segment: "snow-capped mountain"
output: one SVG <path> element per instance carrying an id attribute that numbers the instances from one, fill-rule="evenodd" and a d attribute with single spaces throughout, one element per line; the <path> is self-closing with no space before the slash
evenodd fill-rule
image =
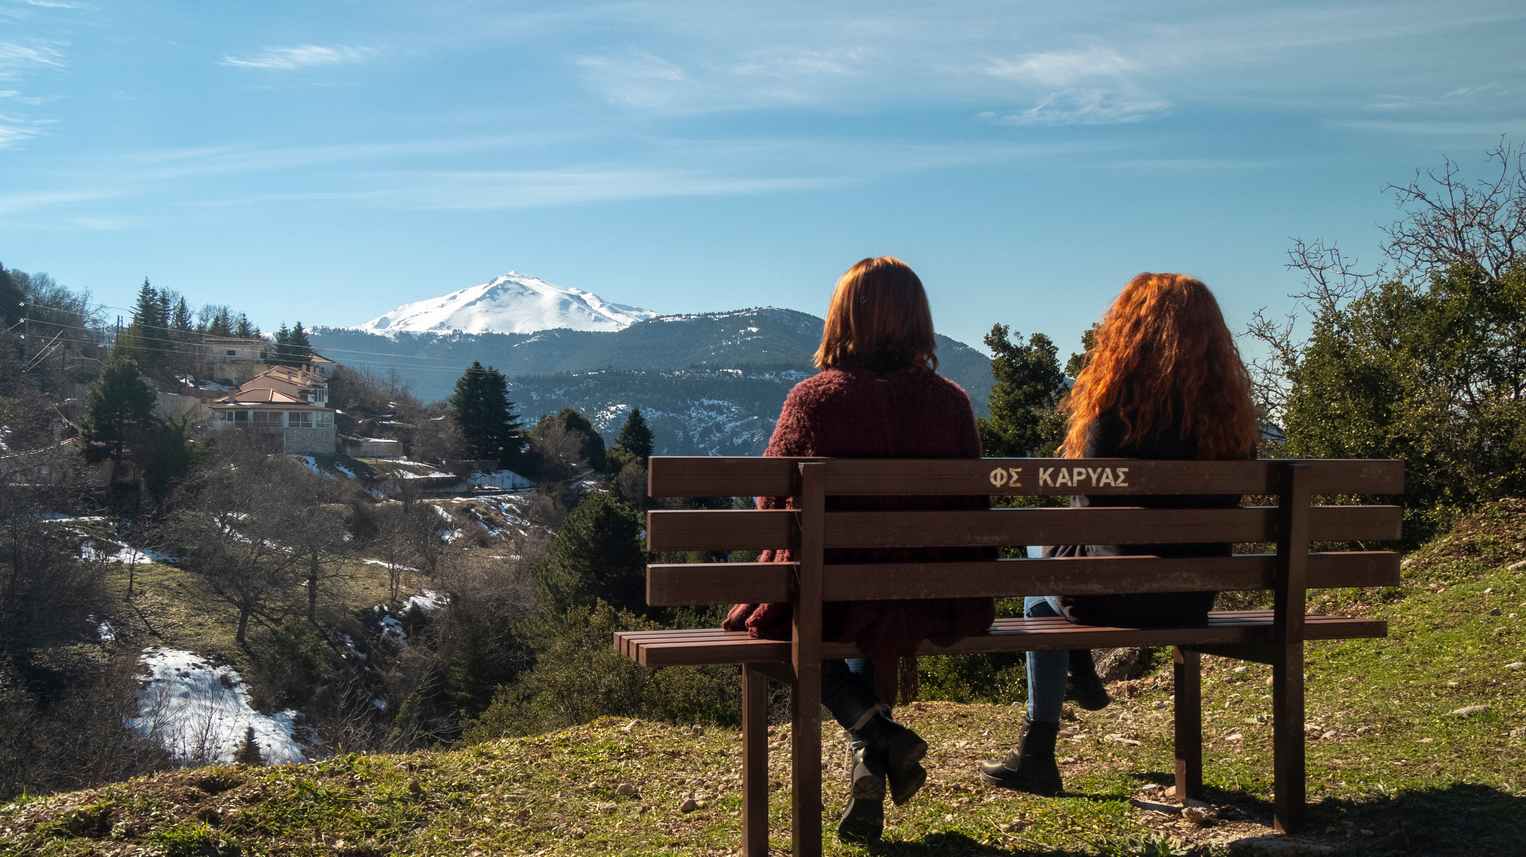
<path id="1" fill-rule="evenodd" d="M 383 335 L 351 328 L 315 328 L 308 332 L 315 349 L 354 368 L 397 376 L 426 402 L 449 397 L 459 373 L 474 360 L 499 369 L 509 376 L 509 394 L 526 424 L 570 406 L 584 414 L 612 440 L 631 408 L 639 407 L 655 434 L 657 451 L 663 454 L 756 455 L 763 450 L 785 397 L 793 385 L 813 372 L 811 359 L 822 333 L 823 319 L 787 308 L 754 308 L 710 313 L 658 316 L 613 332 L 549 330 L 529 334 L 398 332 Z M 984 412 L 993 381 L 989 357 L 961 343 L 939 336 L 940 372 L 965 387 L 978 411 Z"/>
<path id="2" fill-rule="evenodd" d="M 404 333 L 486 333 L 519 334 L 555 329 L 608 332 L 620 331 L 637 322 L 655 317 L 656 313 L 637 307 L 608 302 L 591 292 L 555 285 L 537 277 L 511 272 L 492 280 L 444 295 L 402 305 L 355 328 L 363 332 L 388 336 Z"/>

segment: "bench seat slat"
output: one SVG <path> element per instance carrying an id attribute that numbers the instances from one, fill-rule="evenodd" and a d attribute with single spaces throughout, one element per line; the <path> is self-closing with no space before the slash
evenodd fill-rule
<path id="1" fill-rule="evenodd" d="M 1129 645 L 1217 645 L 1271 641 L 1273 632 L 1272 611 L 1216 611 L 1205 626 L 1178 628 L 1124 628 L 1078 625 L 1061 620 L 999 619 L 986 634 L 968 637 L 946 648 L 925 641 L 918 653 L 923 655 L 1080 648 L 1105 648 Z M 618 651 L 649 667 L 783 661 L 790 659 L 789 641 L 751 639 L 745 632 L 730 632 L 717 629 L 695 629 L 686 631 L 651 631 L 619 632 L 614 636 Z M 1344 639 L 1385 636 L 1388 628 L 1383 620 L 1310 615 L 1306 620 L 1306 638 L 1312 640 Z M 844 643 L 824 643 L 823 656 L 829 658 L 859 656 L 856 645 Z"/>
<path id="2" fill-rule="evenodd" d="M 866 548 L 1088 544 L 1168 544 L 1214 542 L 1270 542 L 1278 537 L 1277 510 L 1274 506 L 1219 509 L 1164 509 L 1129 507 L 1005 509 L 966 511 L 877 511 L 833 512 L 825 515 L 826 548 Z M 648 512 L 648 548 L 653 551 L 710 550 L 753 550 L 794 547 L 799 543 L 795 513 L 782 510 L 661 510 Z M 1399 539 L 1403 509 L 1386 506 L 1317 506 L 1310 513 L 1312 539 L 1320 541 L 1367 542 Z"/>
<path id="3" fill-rule="evenodd" d="M 1266 590 L 1275 587 L 1276 557 L 1270 553 L 1211 558 L 1091 557 L 912 564 L 828 565 L 825 569 L 823 596 L 826 601 L 880 600 L 1056 594 L 1077 595 L 1161 592 Z M 790 601 L 794 563 L 682 563 L 649 565 L 647 575 L 647 603 L 656 606 L 751 602 L 774 603 Z M 1308 585 L 1312 588 L 1392 586 L 1400 582 L 1400 555 L 1389 551 L 1318 552 L 1310 556 Z"/>
<path id="4" fill-rule="evenodd" d="M 948 459 L 896 460 L 836 459 L 828 470 L 826 490 L 827 495 L 947 495 L 970 494 L 1063 496 L 1077 493 L 1224 494 L 1271 494 L 1277 491 L 1277 460 L 1235 461 L 1175 461 L 1036 459 L 987 459 L 971 460 Z M 685 457 L 653 456 L 649 461 L 649 496 L 658 497 L 790 496 L 798 493 L 797 465 L 809 458 Z M 1403 462 L 1392 460 L 1309 460 L 1311 485 L 1315 494 L 1397 495 L 1404 491 Z M 1128 467 L 1127 484 L 1094 484 L 1040 479 L 1046 468 L 1050 475 L 1076 467 Z M 1012 469 L 1020 472 L 1016 485 L 1012 484 Z"/>

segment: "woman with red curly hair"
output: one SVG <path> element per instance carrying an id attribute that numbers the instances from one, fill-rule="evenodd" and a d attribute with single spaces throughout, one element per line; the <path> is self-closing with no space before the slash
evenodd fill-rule
<path id="1" fill-rule="evenodd" d="M 1069 425 L 1060 453 L 1068 458 L 1132 458 L 1178 460 L 1254 459 L 1258 430 L 1249 377 L 1214 296 L 1203 282 L 1181 274 L 1146 273 L 1136 276 L 1117 297 L 1097 329 L 1094 346 L 1065 403 Z M 1026 725 L 1019 749 L 1002 761 L 982 764 L 983 779 L 995 785 L 1042 794 L 1056 794 L 1063 788 L 1054 752 L 1068 671 L 1081 705 L 1097 709 L 1108 702 L 1087 652 L 1044 651 L 1027 654 L 1028 703 Z M 1026 617 L 1063 617 L 1077 623 L 1134 626 L 1201 625 L 1215 601 L 1212 591 L 1076 597 L 1032 597 L 1024 600 Z M 1231 544 L 1073 545 L 1046 548 L 1045 556 L 1120 556 L 1198 557 L 1231 555 Z M 1239 505 L 1236 495 L 1196 496 L 1085 496 L 1073 498 L 1072 506 L 1139 506 L 1163 508 L 1213 508 Z"/>

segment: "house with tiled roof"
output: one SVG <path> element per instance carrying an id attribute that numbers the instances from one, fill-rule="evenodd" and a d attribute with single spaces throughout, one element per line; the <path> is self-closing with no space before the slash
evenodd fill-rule
<path id="1" fill-rule="evenodd" d="M 338 365 L 337 362 L 314 351 L 309 353 L 309 367 L 323 379 L 326 380 L 330 379 Z"/>
<path id="2" fill-rule="evenodd" d="M 278 366 L 259 373 L 241 385 L 232 393 L 208 405 L 212 430 L 243 429 L 267 438 L 277 445 L 282 452 L 292 454 L 333 455 L 336 448 L 335 410 L 328 407 L 328 383 L 317 372 L 305 367 Z"/>

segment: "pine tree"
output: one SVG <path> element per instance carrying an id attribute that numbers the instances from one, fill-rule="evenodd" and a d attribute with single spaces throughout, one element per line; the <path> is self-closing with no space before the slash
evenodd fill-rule
<path id="1" fill-rule="evenodd" d="M 154 335 L 163 336 L 170 326 L 172 311 L 172 296 L 168 290 L 162 290 L 157 293 L 157 303 L 155 317 L 153 324 Z"/>
<path id="2" fill-rule="evenodd" d="M 22 303 L 25 299 L 22 287 L 0 263 L 0 323 L 8 327 L 16 322 L 22 315 Z"/>
<path id="3" fill-rule="evenodd" d="M 123 459 L 127 445 L 138 441 L 153 424 L 156 395 L 144 380 L 136 364 L 131 359 L 114 355 L 89 391 L 84 429 L 86 439 L 92 449 L 107 447 L 111 458 L 118 463 Z"/>
<path id="4" fill-rule="evenodd" d="M 191 311 L 183 295 L 176 302 L 172 312 L 171 325 L 176 331 L 187 332 L 192 331 L 195 327 Z"/>
<path id="5" fill-rule="evenodd" d="M 132 315 L 131 326 L 139 328 L 150 325 L 154 325 L 160 317 L 160 305 L 157 291 L 152 286 L 149 279 L 146 277 L 137 295 Z"/>
<path id="6" fill-rule="evenodd" d="M 215 336 L 234 336 L 234 328 L 230 309 L 224 305 L 216 308 L 206 332 Z"/>
<path id="7" fill-rule="evenodd" d="M 294 349 L 294 356 L 299 357 L 304 362 L 308 362 L 308 357 L 311 352 L 311 342 L 300 320 L 293 325 L 288 342 Z"/>
<path id="8" fill-rule="evenodd" d="M 232 324 L 232 330 L 231 334 L 238 337 L 249 338 L 254 337 L 259 335 L 258 328 L 252 325 L 247 317 L 244 313 L 240 313 L 235 323 Z"/>
<path id="9" fill-rule="evenodd" d="M 240 765 L 259 766 L 264 764 L 264 759 L 253 726 L 247 726 L 243 742 L 234 759 L 235 763 Z"/>
<path id="10" fill-rule="evenodd" d="M 458 380 L 448 402 L 452 414 L 466 442 L 468 452 L 473 458 L 495 460 L 508 467 L 516 460 L 523 441 L 523 430 L 508 397 L 506 377 L 499 370 L 474 362 Z"/>
<path id="11" fill-rule="evenodd" d="M 312 347 L 307 333 L 299 320 L 291 329 L 283 323 L 275 335 L 276 347 L 276 355 L 275 362 L 291 366 L 300 366 L 308 364 L 311 360 Z"/>
<path id="12" fill-rule="evenodd" d="M 1064 419 L 1057 409 L 1064 392 L 1064 376 L 1057 359 L 1057 349 L 1048 337 L 1040 333 L 1031 334 L 1027 343 L 1013 342 L 1007 325 L 996 324 L 983 340 L 992 353 L 992 370 L 995 380 L 989 399 L 989 417 L 980 419 L 980 433 L 985 454 L 996 456 L 1032 456 L 1052 453 L 1059 443 L 1064 427 Z"/>
<path id="13" fill-rule="evenodd" d="M 135 300 L 130 325 L 116 343 L 116 348 L 132 360 L 144 371 L 154 373 L 163 362 L 160 358 L 169 356 L 166 352 L 168 343 L 157 341 L 164 337 L 164 331 L 159 328 L 160 313 L 162 306 L 159 292 L 153 288 L 148 278 L 145 278 Z"/>
<path id="14" fill-rule="evenodd" d="M 597 492 L 589 495 L 571 512 L 553 540 L 540 573 L 540 583 L 550 605 L 559 613 L 576 606 L 589 606 L 599 599 L 621 609 L 645 612 L 644 552 L 641 542 L 641 521 L 634 511 L 606 493 Z"/>
<path id="15" fill-rule="evenodd" d="M 654 442 L 652 431 L 642 415 L 639 408 L 634 408 L 628 416 L 616 440 L 615 446 L 636 459 L 646 459 L 652 454 Z"/>

